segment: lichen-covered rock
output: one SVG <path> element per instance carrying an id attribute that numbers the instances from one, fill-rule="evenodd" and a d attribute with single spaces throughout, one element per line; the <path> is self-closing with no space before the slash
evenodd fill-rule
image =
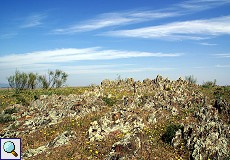
<path id="1" fill-rule="evenodd" d="M 149 114 L 148 118 L 148 122 L 152 124 L 156 123 L 157 121 L 155 113 L 156 112 Z"/>
<path id="2" fill-rule="evenodd" d="M 208 159 L 208 158 L 221 160 L 225 158 L 230 156 L 229 148 L 230 140 L 229 138 L 230 134 L 230 128 L 228 125 L 224 125 L 222 121 L 219 118 L 216 109 L 210 105 L 209 106 L 205 106 L 200 109 L 195 115 L 199 123 L 185 125 L 183 130 L 181 133 L 180 129 L 176 134 L 172 141 L 173 146 L 176 147 L 179 145 L 182 140 L 186 142 L 186 146 L 191 152 L 191 157 L 194 159 Z"/>
<path id="3" fill-rule="evenodd" d="M 37 156 L 35 155 L 40 154 L 48 149 L 47 148 L 46 146 L 41 146 L 35 149 L 29 149 L 24 152 L 23 152 L 22 156 L 24 159 L 29 158 L 33 156 Z"/>
<path id="4" fill-rule="evenodd" d="M 67 144 L 72 138 L 72 141 L 75 137 L 75 136 L 74 132 L 70 131 L 66 131 L 64 132 L 59 135 L 52 141 L 47 144 L 47 147 L 56 147 Z"/>
<path id="5" fill-rule="evenodd" d="M 139 138 L 129 134 L 124 137 L 124 138 L 117 142 L 113 144 L 111 150 L 106 159 L 110 160 L 117 159 L 129 159 L 134 156 L 135 156 L 137 152 L 141 147 L 141 142 Z"/>
<path id="6" fill-rule="evenodd" d="M 121 110 L 119 111 L 114 111 L 113 113 L 109 113 L 103 117 L 101 117 L 99 121 L 97 121 L 91 122 L 91 125 L 88 131 L 88 136 L 90 141 L 96 141 L 94 140 L 100 141 L 111 133 L 116 132 L 114 131 L 119 131 L 123 134 L 131 133 L 134 134 L 139 131 L 143 129 L 144 125 L 141 118 L 136 115 L 134 115 L 127 111 Z"/>
<path id="7" fill-rule="evenodd" d="M 182 132 L 180 128 L 175 134 L 175 137 L 172 139 L 172 143 L 175 148 L 176 148 L 181 145 L 182 141 Z"/>
<path id="8" fill-rule="evenodd" d="M 31 158 L 29 157 L 35 156 L 44 152 L 47 152 L 48 155 L 49 151 L 47 151 L 47 150 L 57 147 L 64 145 L 66 145 L 72 140 L 75 138 L 75 133 L 71 131 L 66 131 L 64 132 L 59 135 L 52 141 L 48 143 L 47 144 L 34 149 L 29 149 L 24 152 L 23 151 L 23 155 L 22 153 L 24 159 Z"/>

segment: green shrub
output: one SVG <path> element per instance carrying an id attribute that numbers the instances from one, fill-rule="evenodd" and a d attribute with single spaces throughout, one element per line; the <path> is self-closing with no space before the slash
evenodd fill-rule
<path id="1" fill-rule="evenodd" d="M 161 138 L 163 142 L 165 142 L 169 144 L 171 144 L 171 142 L 175 135 L 178 130 L 184 128 L 182 126 L 177 124 L 178 125 L 174 124 L 171 124 L 166 127 L 166 131 L 162 136 Z"/>
<path id="2" fill-rule="evenodd" d="M 34 95 L 34 100 L 35 100 L 39 99 L 38 95 Z"/>
<path id="3" fill-rule="evenodd" d="M 12 88 L 14 88 L 16 93 L 19 93 L 21 89 L 22 90 L 25 89 L 27 87 L 28 75 L 26 73 L 18 71 L 19 70 L 16 70 L 14 75 L 11 76 L 7 78 L 8 80 L 9 86 Z"/>
<path id="4" fill-rule="evenodd" d="M 191 75 L 189 76 L 185 76 L 185 80 L 192 84 L 196 84 L 197 83 L 197 79 L 193 77 L 195 76 Z"/>
<path id="5" fill-rule="evenodd" d="M 103 97 L 102 99 L 108 106 L 112 106 L 116 103 L 116 99 L 114 98 Z"/>
<path id="6" fill-rule="evenodd" d="M 68 74 L 62 71 L 57 69 L 58 70 L 52 71 L 48 71 L 48 76 L 44 75 L 42 75 L 38 76 L 38 81 L 40 85 L 40 87 L 44 89 L 55 88 L 59 88 L 63 86 L 67 79 L 68 75 Z"/>
<path id="7" fill-rule="evenodd" d="M 27 100 L 22 96 L 24 95 L 16 94 L 14 95 L 13 95 L 16 99 L 16 104 L 21 104 L 25 106 L 29 106 L 29 102 L 27 102 Z"/>
<path id="8" fill-rule="evenodd" d="M 216 86 L 216 79 L 213 81 L 209 81 L 203 82 L 203 83 L 202 87 L 207 88 L 211 88 L 215 86 Z"/>
<path id="9" fill-rule="evenodd" d="M 27 73 L 16 70 L 14 75 L 12 75 L 9 77 L 7 79 L 10 87 L 14 89 L 16 93 L 20 93 L 22 90 L 29 89 L 35 89 L 37 85 L 44 89 L 57 88 L 59 88 L 63 86 L 67 79 L 68 75 L 68 74 L 58 69 L 54 71 L 48 71 L 48 76 L 44 75 L 39 75 L 36 73 Z"/>
<path id="10" fill-rule="evenodd" d="M 4 114 L 10 114 L 17 113 L 17 112 L 16 108 L 9 108 L 4 110 Z"/>
<path id="11" fill-rule="evenodd" d="M 0 123 L 6 123 L 12 121 L 16 120 L 10 116 L 12 115 L 6 114 L 1 114 L 0 117 Z"/>

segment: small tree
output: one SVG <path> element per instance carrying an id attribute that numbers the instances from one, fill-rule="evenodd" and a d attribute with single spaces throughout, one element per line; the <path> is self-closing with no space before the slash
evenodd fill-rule
<path id="1" fill-rule="evenodd" d="M 189 76 L 185 76 L 185 80 L 192 84 L 196 84 L 197 83 L 197 79 L 193 77 L 195 76 L 191 75 Z"/>
<path id="2" fill-rule="evenodd" d="M 203 82 L 203 83 L 202 87 L 206 88 L 210 88 L 216 86 L 216 79 L 213 80 L 215 81 L 209 81 Z"/>
<path id="3" fill-rule="evenodd" d="M 24 73 L 21 73 L 19 77 L 20 77 L 19 80 L 20 84 L 19 85 L 20 90 L 25 89 L 26 89 L 27 84 L 28 80 L 28 75 L 27 74 L 23 72 Z"/>
<path id="4" fill-rule="evenodd" d="M 119 74 L 117 74 L 117 79 L 116 80 L 120 81 L 121 79 L 121 75 Z"/>
<path id="5" fill-rule="evenodd" d="M 35 89 L 37 83 L 37 79 L 38 75 L 31 72 L 31 73 L 28 74 L 28 79 L 27 88 L 30 89 Z"/>
<path id="6" fill-rule="evenodd" d="M 11 88 L 16 88 L 15 80 L 15 76 L 11 76 L 7 78 L 9 85 Z"/>
<path id="7" fill-rule="evenodd" d="M 68 76 L 69 75 L 64 72 L 60 70 L 55 70 L 55 72 L 53 71 L 48 71 L 48 76 L 44 75 L 42 76 L 38 76 L 38 80 L 40 84 L 40 85 L 43 89 L 54 88 L 60 88 L 66 81 Z"/>
<path id="8" fill-rule="evenodd" d="M 11 76 L 7 78 L 10 87 L 15 89 L 17 93 L 21 90 L 24 89 L 35 89 L 35 88 L 37 84 L 40 85 L 41 88 L 45 89 L 52 88 L 56 87 L 57 88 L 61 87 L 66 82 L 68 75 L 64 72 L 60 70 L 50 71 L 48 71 L 48 77 L 45 75 L 40 75 L 30 72 L 32 73 L 28 73 L 20 72 L 17 70 L 16 70 L 14 75 Z"/>
<path id="9" fill-rule="evenodd" d="M 28 79 L 28 75 L 26 73 L 22 72 L 22 73 L 17 70 L 16 70 L 14 75 L 13 75 L 9 77 L 8 78 L 8 82 L 11 88 L 13 88 L 17 91 L 15 92 L 19 92 L 21 90 L 26 88 L 27 83 Z"/>
<path id="10" fill-rule="evenodd" d="M 44 89 L 48 89 L 49 88 L 49 84 L 47 79 L 46 76 L 42 75 L 39 75 L 38 78 L 39 86 Z"/>

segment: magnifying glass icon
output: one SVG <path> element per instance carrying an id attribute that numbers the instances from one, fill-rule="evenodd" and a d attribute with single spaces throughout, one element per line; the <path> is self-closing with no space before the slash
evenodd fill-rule
<path id="1" fill-rule="evenodd" d="M 12 141 L 8 141 L 4 143 L 3 147 L 4 151 L 8 153 L 12 153 L 16 158 L 18 155 L 15 151 L 15 146 L 13 142 Z"/>

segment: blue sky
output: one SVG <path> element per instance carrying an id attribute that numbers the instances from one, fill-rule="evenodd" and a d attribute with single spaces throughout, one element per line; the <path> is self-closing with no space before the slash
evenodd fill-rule
<path id="1" fill-rule="evenodd" d="M 193 74 L 201 85 L 205 81 L 216 79 L 218 85 L 230 85 L 230 0 L 191 0 L 187 1 L 175 0 L 166 0 L 162 1 L 150 0 L 67 0 L 57 0 L 53 1 L 41 0 L 0 0 L 0 83 L 7 83 L 7 78 L 14 73 L 16 69 L 26 72 L 36 72 L 40 74 L 44 74 L 49 70 L 61 69 L 70 75 L 67 83 L 70 86 L 78 86 L 94 84 L 98 84 L 104 79 L 116 79 L 119 75 L 123 78 L 133 77 L 136 80 L 142 80 L 146 78 L 154 78 L 159 74 L 173 80 Z"/>

